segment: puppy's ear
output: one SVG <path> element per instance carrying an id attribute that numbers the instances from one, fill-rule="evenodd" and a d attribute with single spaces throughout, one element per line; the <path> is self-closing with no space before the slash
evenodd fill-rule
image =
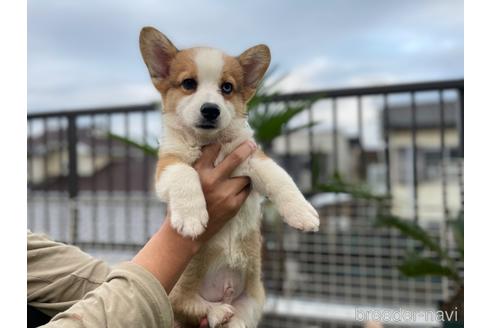
<path id="1" fill-rule="evenodd" d="M 269 48 L 265 45 L 261 44 L 250 48 L 243 52 L 238 58 L 239 62 L 243 69 L 244 75 L 244 84 L 245 90 L 249 93 L 246 98 L 249 99 L 254 93 L 259 83 L 263 77 L 270 63 L 271 56 Z"/>
<path id="2" fill-rule="evenodd" d="M 141 53 L 152 78 L 160 79 L 164 79 L 168 77 L 169 73 L 170 62 L 178 52 L 178 50 L 166 36 L 156 29 L 152 27 L 144 27 L 141 31 L 139 41 Z"/>

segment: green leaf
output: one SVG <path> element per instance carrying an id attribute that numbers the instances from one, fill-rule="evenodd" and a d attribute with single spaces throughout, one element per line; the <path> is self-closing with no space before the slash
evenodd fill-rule
<path id="1" fill-rule="evenodd" d="M 399 271 L 403 274 L 408 277 L 415 277 L 431 275 L 436 276 L 447 277 L 460 283 L 461 279 L 456 271 L 448 266 L 439 264 L 436 260 L 430 258 L 422 257 L 416 254 L 412 253 L 405 258 L 402 264 L 398 266 Z"/>
<path id="2" fill-rule="evenodd" d="M 376 220 L 376 225 L 390 227 L 398 229 L 402 234 L 420 242 L 426 247 L 431 250 L 436 252 L 438 255 L 444 259 L 448 259 L 448 255 L 447 255 L 436 241 L 436 240 L 417 224 L 406 220 L 401 219 L 397 217 L 389 215 L 380 215 Z"/>
<path id="3" fill-rule="evenodd" d="M 255 131 L 256 140 L 261 143 L 268 143 L 282 134 L 284 125 L 288 123 L 293 118 L 304 110 L 305 106 L 300 106 L 296 107 L 290 107 L 279 109 L 280 110 L 262 111 L 256 110 L 254 113 L 250 114 L 249 122 L 251 126 Z"/>
<path id="4" fill-rule="evenodd" d="M 464 257 L 464 222 L 463 213 L 460 213 L 457 219 L 454 220 L 450 222 L 450 226 L 452 230 L 457 249 L 461 255 L 461 258 L 463 261 Z"/>
<path id="5" fill-rule="evenodd" d="M 158 148 L 145 143 L 139 143 L 131 139 L 116 134 L 110 133 L 108 133 L 108 138 L 110 138 L 119 141 L 132 147 L 140 150 L 145 153 L 144 154 L 152 156 L 157 158 L 158 156 Z"/>
<path id="6" fill-rule="evenodd" d="M 359 199 L 382 201 L 388 198 L 387 196 L 377 195 L 372 192 L 365 186 L 361 184 L 354 184 L 346 182 L 342 177 L 339 172 L 335 172 L 333 175 L 329 184 L 321 184 L 317 186 L 317 190 L 325 192 L 344 193 L 350 194 L 353 197 Z"/>

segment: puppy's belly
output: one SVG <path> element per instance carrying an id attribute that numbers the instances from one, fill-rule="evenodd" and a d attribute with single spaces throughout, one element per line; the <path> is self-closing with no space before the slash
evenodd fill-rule
<path id="1" fill-rule="evenodd" d="M 232 269 L 226 266 L 224 266 L 217 270 L 207 272 L 204 279 L 199 294 L 206 300 L 210 302 L 218 302 L 231 304 L 233 300 L 239 297 L 243 291 L 245 286 L 245 273 L 237 269 Z"/>

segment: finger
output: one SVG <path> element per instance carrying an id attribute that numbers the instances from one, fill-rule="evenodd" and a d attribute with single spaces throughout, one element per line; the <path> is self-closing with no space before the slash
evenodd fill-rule
<path id="1" fill-rule="evenodd" d="M 221 147 L 220 144 L 210 144 L 203 147 L 202 148 L 202 154 L 198 160 L 195 163 L 194 167 L 197 168 L 210 168 L 214 167 L 214 163 L 219 153 Z"/>
<path id="2" fill-rule="evenodd" d="M 244 142 L 225 158 L 216 168 L 216 172 L 218 179 L 224 179 L 229 177 L 234 170 L 256 150 L 256 144 L 251 141 Z"/>
<path id="3" fill-rule="evenodd" d="M 251 181 L 249 177 L 241 176 L 237 177 L 229 178 L 228 182 L 230 185 L 231 190 L 231 194 L 237 195 L 238 194 L 246 187 L 250 184 Z"/>
<path id="4" fill-rule="evenodd" d="M 242 189 L 242 191 L 237 194 L 234 199 L 238 207 L 242 206 L 242 205 L 249 195 L 251 191 L 251 189 L 250 185 L 249 185 Z"/>

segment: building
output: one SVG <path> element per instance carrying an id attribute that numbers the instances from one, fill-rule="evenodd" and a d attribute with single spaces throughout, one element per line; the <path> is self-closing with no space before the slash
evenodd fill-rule
<path id="1" fill-rule="evenodd" d="M 462 159 L 459 153 L 459 135 L 457 127 L 458 104 L 454 102 L 443 105 L 442 135 L 444 142 L 444 146 L 441 150 L 441 119 L 439 103 L 430 103 L 420 104 L 415 108 L 416 122 L 416 152 L 415 165 L 417 189 L 414 188 L 414 174 L 412 138 L 412 108 L 408 106 L 393 106 L 388 111 L 388 122 L 387 126 L 389 142 L 390 174 L 393 202 L 393 213 L 403 217 L 413 217 L 417 214 L 420 219 L 441 219 L 445 216 L 454 215 L 461 209 L 460 188 L 463 188 L 461 172 Z M 382 114 L 381 118 L 384 127 L 384 118 Z M 417 200 L 414 199 L 414 192 L 417 196 Z"/>
<path id="2" fill-rule="evenodd" d="M 90 190 L 101 191 L 121 191 L 140 192 L 153 190 L 153 175 L 156 159 L 152 156 L 144 156 L 143 152 L 116 138 L 110 136 L 104 128 L 82 128 L 77 131 L 77 159 L 78 189 L 82 192 Z M 49 130 L 31 139 L 28 146 L 28 178 L 30 190 L 38 190 L 63 191 L 68 189 L 68 145 L 66 137 L 67 131 L 63 129 Z"/>
<path id="3" fill-rule="evenodd" d="M 276 138 L 273 143 L 271 154 L 290 174 L 301 190 L 306 191 L 311 191 L 311 184 L 313 178 L 315 183 L 327 183 L 330 179 L 335 171 L 344 176 L 352 176 L 354 158 L 352 158 L 350 138 L 341 132 L 335 135 L 330 127 L 323 125 L 313 127 L 311 137 L 307 129 L 298 130 L 287 135 L 283 135 Z M 310 139 L 312 136 L 312 143 L 310 148 Z M 313 162 L 311 162 L 311 153 L 313 156 Z"/>

